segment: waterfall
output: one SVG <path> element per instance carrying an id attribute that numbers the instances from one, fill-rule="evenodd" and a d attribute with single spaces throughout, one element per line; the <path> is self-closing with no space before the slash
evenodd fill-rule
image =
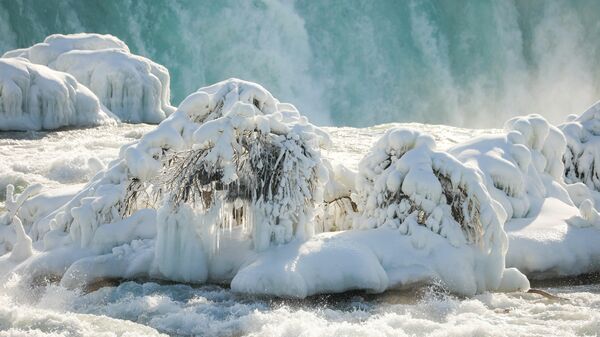
<path id="1" fill-rule="evenodd" d="M 600 97 L 600 27 L 597 23 L 600 1 L 487 0 L 437 1 L 431 0 L 383 1 L 337 0 L 317 1 L 303 0 L 203 1 L 189 0 L 115 0 L 93 1 L 67 0 L 0 0 L 0 52 L 32 45 L 51 33 L 95 32 L 112 34 L 124 40 L 134 52 L 150 58 L 166 66 L 171 71 L 173 100 L 175 105 L 197 88 L 231 77 L 236 77 L 259 82 L 281 99 L 293 103 L 316 124 L 364 126 L 388 122 L 425 122 L 477 127 L 497 126 L 512 115 L 538 113 L 555 122 L 563 121 L 567 114 L 580 112 Z"/>

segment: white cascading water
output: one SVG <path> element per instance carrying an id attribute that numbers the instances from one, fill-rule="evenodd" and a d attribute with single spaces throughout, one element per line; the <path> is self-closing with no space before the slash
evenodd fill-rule
<path id="1" fill-rule="evenodd" d="M 0 51 L 32 45 L 52 33 L 92 32 L 110 33 L 124 40 L 134 52 L 166 66 L 172 75 L 173 104 L 178 104 L 186 95 L 200 87 L 231 77 L 242 78 L 260 83 L 271 89 L 274 95 L 294 104 L 316 124 L 364 126 L 388 122 L 420 122 L 489 127 L 500 124 L 511 116 L 534 113 L 541 114 L 553 122 L 562 122 L 566 114 L 581 112 L 598 98 L 600 90 L 598 67 L 600 48 L 590 43 L 600 32 L 592 13 L 600 9 L 600 3 L 585 1 L 464 1 L 459 3 L 430 1 L 333 2 L 256 0 L 251 2 L 221 1 L 161 0 L 153 3 L 134 1 L 104 1 L 91 4 L 74 1 L 52 1 L 43 4 L 30 0 L 0 1 Z"/>

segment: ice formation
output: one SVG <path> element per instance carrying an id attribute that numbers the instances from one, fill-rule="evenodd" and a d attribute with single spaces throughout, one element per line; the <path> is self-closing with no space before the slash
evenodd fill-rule
<path id="1" fill-rule="evenodd" d="M 351 229 L 353 220 L 356 215 L 358 210 L 355 202 L 350 195 L 354 190 L 354 179 L 357 174 L 340 164 L 334 166 L 328 161 L 324 161 L 329 173 L 329 179 L 324 188 L 323 202 L 315 219 L 315 232 L 319 233 L 324 232 L 330 232 Z"/>
<path id="2" fill-rule="evenodd" d="M 72 76 L 66 73 L 53 70 L 45 66 L 32 63 L 22 58 L 0 58 L 0 130 L 31 130 L 54 129 L 66 126 L 88 126 L 108 123 L 113 120 L 112 114 L 101 105 L 97 98 L 88 88 L 81 84 Z"/>
<path id="3" fill-rule="evenodd" d="M 141 122 L 158 123 L 173 112 L 174 108 L 170 104 L 170 77 L 166 68 L 142 56 L 131 54 L 126 44 L 114 36 L 106 35 L 81 33 L 67 35 L 57 34 L 49 36 L 42 42 L 28 48 L 9 51 L 4 54 L 2 58 L 25 58 L 36 64 L 45 65 L 53 69 L 69 73 L 93 92 L 105 106 L 123 121 L 137 123 Z"/>
<path id="4" fill-rule="evenodd" d="M 355 196 L 360 216 L 355 218 L 354 224 L 355 228 L 392 228 L 404 235 L 410 235 L 415 249 L 420 249 L 429 244 L 431 235 L 443 237 L 449 246 L 457 248 L 468 246 L 472 249 L 475 270 L 479 270 L 476 287 L 477 291 L 498 288 L 504 272 L 504 255 L 507 249 L 507 239 L 502 227 L 505 217 L 498 204 L 492 199 L 483 183 L 480 172 L 464 165 L 451 155 L 445 152 L 435 150 L 435 142 L 431 136 L 409 129 L 390 129 L 376 143 L 359 164 Z M 474 272 L 462 269 L 463 273 Z M 512 286 L 518 288 L 522 285 Z"/>
<path id="5" fill-rule="evenodd" d="M 383 226 L 399 228 L 402 233 L 408 233 L 410 224 L 417 223 L 427 226 L 430 230 L 447 238 L 453 245 L 458 246 L 467 243 L 479 243 L 483 238 L 484 232 L 497 230 L 501 220 L 496 215 L 494 205 L 482 184 L 477 172 L 464 166 L 447 153 L 434 151 L 435 141 L 430 136 L 408 129 L 391 129 L 382 137 L 360 163 L 356 198 L 362 215 L 358 222 L 357 227 L 373 228 Z"/>
<path id="6" fill-rule="evenodd" d="M 562 161 L 565 145 L 565 139 L 561 132 L 540 116 L 536 115 L 525 117 L 519 117 L 509 120 L 506 124 L 506 134 L 497 136 L 481 137 L 459 145 L 450 150 L 457 158 L 468 165 L 475 167 L 485 173 L 485 182 L 494 199 L 500 203 L 505 211 L 508 219 L 525 217 L 539 204 L 540 200 L 548 196 L 555 195 L 569 203 L 570 199 L 562 181 L 564 167 Z"/>
<path id="7" fill-rule="evenodd" d="M 570 121 L 559 126 L 566 138 L 567 142 L 566 152 L 564 157 L 565 167 L 565 175 L 566 181 L 573 184 L 579 182 L 583 183 L 591 189 L 595 191 L 600 191 L 600 103 L 596 103 L 579 116 L 572 116 Z"/>
<path id="8" fill-rule="evenodd" d="M 79 191 L 66 197 L 49 197 L 34 186 L 15 197 L 13 188 L 8 188 L 7 211 L 0 220 L 0 272 L 15 271 L 35 280 L 48 275 L 60 278 L 63 286 L 77 287 L 108 278 L 157 278 L 188 283 L 227 282 L 237 292 L 297 297 L 359 289 L 373 292 L 439 282 L 455 293 L 470 295 L 489 290 L 512 291 L 528 289 L 528 278 L 573 275 L 599 270 L 600 215 L 594 182 L 592 165 L 572 164 L 573 147 L 590 154 L 594 122 L 588 112 L 557 129 L 537 114 L 508 120 L 503 134 L 482 136 L 445 150 L 438 150 L 432 136 L 407 128 L 389 128 L 364 156 L 355 172 L 320 152 L 331 145 L 328 134 L 308 122 L 292 105 L 280 102 L 258 84 L 232 79 L 201 89 L 187 97 L 175 112 L 138 140 L 121 148 L 119 156 Z M 590 133 L 573 139 L 569 130 L 578 128 Z M 574 165 L 587 172 L 570 177 Z"/>
<path id="9" fill-rule="evenodd" d="M 94 266 L 102 260 L 87 261 L 97 254 L 115 254 L 115 247 L 130 243 L 135 240 L 151 240 L 154 257 L 145 272 L 157 277 L 190 282 L 204 282 L 208 276 L 209 257 L 216 253 L 221 233 L 236 233 L 242 240 L 250 242 L 252 250 L 258 252 L 271 246 L 310 238 L 314 232 L 313 218 L 323 199 L 323 187 L 327 180 L 327 171 L 318 149 L 328 143 L 327 135 L 312 125 L 291 105 L 279 102 L 260 85 L 233 79 L 202 89 L 187 98 L 176 112 L 134 144 L 123 148 L 120 157 L 99 174 L 71 200 L 55 211 L 31 224 L 30 235 L 43 243 L 42 250 L 62 252 L 67 247 L 80 250 L 87 259 L 85 263 L 65 262 L 66 275 L 72 275 L 68 267 L 81 269 L 86 265 Z"/>
<path id="10" fill-rule="evenodd" d="M 592 262 L 600 256 L 600 249 L 594 247 L 593 241 L 600 240 L 600 232 L 592 228 L 599 228 L 595 192 L 577 180 L 568 177 L 573 174 L 572 163 L 572 148 L 573 140 L 567 131 L 575 125 L 558 128 L 551 125 L 538 114 L 510 119 L 505 125 L 506 135 L 480 137 L 451 148 L 450 152 L 467 165 L 474 167 L 484 173 L 485 183 L 493 199 L 499 202 L 507 220 L 505 226 L 509 239 L 509 248 L 506 259 L 508 266 L 515 267 L 534 278 L 555 277 L 578 274 L 600 270 L 600 265 Z M 587 166 L 582 176 L 588 176 L 593 167 Z"/>

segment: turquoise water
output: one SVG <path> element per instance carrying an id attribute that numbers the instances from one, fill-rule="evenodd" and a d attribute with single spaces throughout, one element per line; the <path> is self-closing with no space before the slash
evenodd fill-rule
<path id="1" fill-rule="evenodd" d="M 223 1 L 167 0 L 144 1 L 128 0 L 0 0 L 0 51 L 28 46 L 53 33 L 91 32 L 110 33 L 124 40 L 134 52 L 144 55 L 168 67 L 172 75 L 173 100 L 175 104 L 197 88 L 230 77 L 237 77 L 259 82 L 281 99 L 292 102 L 314 121 L 320 124 L 364 126 L 380 123 L 410 121 L 475 126 L 498 126 L 510 115 L 539 112 L 556 122 L 563 120 L 566 114 L 579 112 L 600 97 L 600 44 L 599 1 L 554 1 L 532 0 L 522 1 L 450 0 L 430 1 L 286 0 Z"/>

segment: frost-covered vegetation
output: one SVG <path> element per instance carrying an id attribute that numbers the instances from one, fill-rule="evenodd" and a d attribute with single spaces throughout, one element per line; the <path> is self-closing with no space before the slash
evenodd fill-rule
<path id="1" fill-rule="evenodd" d="M 483 186 L 476 170 L 466 167 L 447 153 L 434 151 L 435 141 L 430 136 L 407 129 L 391 129 L 381 138 L 359 164 L 359 176 L 357 182 L 357 199 L 361 215 L 357 222 L 357 226 L 371 228 L 386 226 L 397 228 L 404 233 L 410 232 L 410 227 L 418 224 L 426 226 L 433 232 L 447 238 L 455 246 L 467 243 L 477 244 L 483 241 L 484 231 L 500 229 L 500 222 L 494 210 L 494 203 Z"/>
<path id="2" fill-rule="evenodd" d="M 137 123 L 141 122 L 158 123 L 173 112 L 174 108 L 170 104 L 170 77 L 166 68 L 142 56 L 131 54 L 126 44 L 114 36 L 82 33 L 66 35 L 57 34 L 49 36 L 42 42 L 28 48 L 9 51 L 2 56 L 3 61 L 28 59 L 33 64 L 45 66 L 29 66 L 30 69 L 44 69 L 46 74 L 51 72 L 45 67 L 72 75 L 70 82 L 74 78 L 79 82 L 78 86 L 88 88 L 107 109 L 123 121 Z M 84 106 L 71 107 L 63 103 L 52 100 L 53 96 L 62 97 L 57 94 L 64 86 L 48 84 L 43 88 L 51 94 L 33 95 L 40 102 L 36 105 L 23 105 L 22 111 L 11 110 L 12 118 L 22 122 L 11 129 L 51 129 L 66 125 L 82 125 L 81 121 L 94 120 L 94 111 Z M 24 118 L 16 118 L 21 115 L 36 114 L 39 107 L 55 107 L 60 107 L 44 112 L 47 119 L 64 120 L 66 114 L 61 110 L 69 110 L 69 114 L 77 116 L 78 120 L 66 120 L 71 124 L 46 123 L 36 128 L 37 125 L 23 124 Z M 11 73 L 0 72 L 0 81 L 11 80 Z M 64 76 L 57 72 L 53 72 L 54 76 Z M 43 77 L 36 76 L 41 83 Z M 24 97 L 27 91 L 22 89 Z M 69 83 L 71 87 L 77 85 Z"/>
<path id="3" fill-rule="evenodd" d="M 122 149 L 120 157 L 99 174 L 80 192 L 62 207 L 30 224 L 29 234 L 36 240 L 43 240 L 43 250 L 59 251 L 64 247 L 77 248 L 84 255 L 109 253 L 117 246 L 130 243 L 134 240 L 156 240 L 151 244 L 155 257 L 144 273 L 163 278 L 193 282 L 203 282 L 207 279 L 208 259 L 218 249 L 220 232 L 227 231 L 251 242 L 252 251 L 262 251 L 273 245 L 284 244 L 295 238 L 305 240 L 314 234 L 314 216 L 323 199 L 323 187 L 328 177 L 319 149 L 329 142 L 327 135 L 309 123 L 292 105 L 280 103 L 259 85 L 237 80 L 228 80 L 200 90 L 186 99 L 174 114 L 134 144 Z M 61 268 L 66 268 L 75 261 L 69 261 Z M 75 263 L 72 268 L 81 268 Z M 90 268 L 96 272 L 102 269 Z"/>
<path id="4" fill-rule="evenodd" d="M 579 182 L 583 183 L 591 189 L 595 191 L 600 191 L 600 103 L 596 103 L 582 114 L 579 116 L 570 116 L 570 121 L 559 126 L 566 138 L 567 144 L 565 156 L 564 155 L 566 181 L 570 183 L 575 183 Z"/>
<path id="5" fill-rule="evenodd" d="M 596 122 L 594 108 L 557 128 L 537 114 L 508 120 L 504 133 L 479 137 L 440 151 L 431 135 L 408 128 L 390 128 L 366 152 L 355 171 L 322 155 L 332 144 L 328 133 L 308 122 L 293 105 L 280 102 L 259 84 L 231 79 L 201 89 L 187 97 L 175 111 L 152 130 L 120 149 L 118 158 L 107 165 L 98 164 L 99 172 L 75 193 L 55 197 L 40 192 L 40 185 L 31 185 L 18 194 L 12 185 L 7 188 L 6 211 L 0 215 L 0 273 L 17 272 L 35 283 L 44 278 L 59 279 L 63 286 L 76 287 L 112 278 L 124 279 L 153 278 L 192 283 L 218 282 L 230 284 L 235 292 L 298 297 L 359 289 L 375 292 L 427 283 L 441 283 L 452 291 L 466 296 L 486 291 L 515 291 L 529 288 L 528 277 L 573 275 L 599 270 L 600 221 L 593 140 Z M 101 36 L 80 36 L 76 38 L 58 38 L 17 53 L 55 65 L 63 56 L 89 54 L 104 60 L 104 53 L 128 53 L 126 46 L 118 40 Z M 5 58 L 0 63 L 44 67 L 20 58 Z M 85 66 L 93 56 L 86 56 L 80 60 Z"/>

